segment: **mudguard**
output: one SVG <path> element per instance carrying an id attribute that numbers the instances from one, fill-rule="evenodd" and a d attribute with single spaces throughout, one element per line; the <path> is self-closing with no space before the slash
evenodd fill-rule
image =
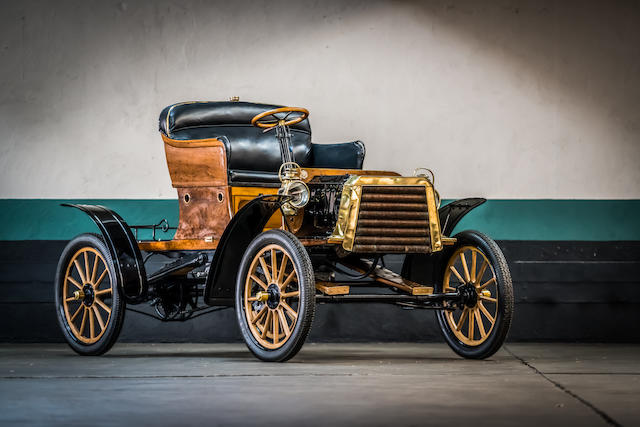
<path id="1" fill-rule="evenodd" d="M 210 267 L 206 282 L 204 297 L 205 302 L 210 305 L 221 305 L 234 306 L 234 301 L 236 278 L 244 252 L 253 239 L 262 232 L 269 219 L 282 205 L 288 198 L 287 196 L 275 195 L 266 195 L 254 199 L 241 208 L 233 217 L 227 226 L 220 240 Z"/>
<path id="2" fill-rule="evenodd" d="M 443 236 L 450 236 L 454 228 L 465 215 L 475 208 L 486 202 L 486 199 L 482 198 L 467 198 L 465 199 L 461 199 L 454 201 L 439 209 L 439 217 Z"/>
<path id="3" fill-rule="evenodd" d="M 97 205 L 73 204 L 62 204 L 62 206 L 76 208 L 86 213 L 96 223 L 102 234 L 109 250 L 114 266 L 119 288 L 123 297 L 127 303 L 140 303 L 147 297 L 148 286 L 145 269 L 141 254 L 136 241 L 127 223 L 115 212 L 103 206 Z"/>

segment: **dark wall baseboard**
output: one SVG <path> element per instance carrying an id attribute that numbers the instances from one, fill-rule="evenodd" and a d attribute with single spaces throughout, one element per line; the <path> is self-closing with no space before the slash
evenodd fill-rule
<path id="1" fill-rule="evenodd" d="M 640 328 L 633 327 L 640 322 L 640 274 L 640 242 L 536 241 L 499 241 L 510 265 L 515 286 L 516 306 L 514 320 L 509 340 L 517 341 L 640 342 Z M 58 258 L 66 241 L 0 241 L 0 342 L 62 342 L 62 337 L 55 318 L 52 283 Z M 393 306 L 372 304 L 368 305 L 319 305 L 310 340 L 316 341 L 440 341 L 441 337 L 432 312 L 425 310 L 408 310 Z M 241 340 L 234 311 L 230 309 L 182 323 L 163 323 L 128 311 L 120 341 L 157 342 L 231 342 Z"/>

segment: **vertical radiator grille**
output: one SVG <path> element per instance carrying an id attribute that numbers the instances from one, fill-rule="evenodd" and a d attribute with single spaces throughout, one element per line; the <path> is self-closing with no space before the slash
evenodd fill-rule
<path id="1" fill-rule="evenodd" d="M 375 186 L 365 185 L 362 189 L 357 225 L 354 242 L 353 251 L 362 253 L 367 252 L 402 253 L 423 252 L 431 252 L 431 238 L 429 230 L 429 218 L 425 186 Z"/>

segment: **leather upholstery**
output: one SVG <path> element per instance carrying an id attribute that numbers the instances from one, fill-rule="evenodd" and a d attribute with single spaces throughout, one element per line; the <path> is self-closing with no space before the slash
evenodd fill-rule
<path id="1" fill-rule="evenodd" d="M 159 120 L 160 131 L 169 138 L 183 141 L 218 138 L 224 143 L 227 156 L 227 165 L 230 183 L 251 182 L 277 183 L 277 172 L 281 164 L 280 146 L 273 130 L 266 132 L 251 125 L 251 119 L 256 115 L 267 110 L 278 108 L 278 105 L 243 102 L 191 102 L 170 105 L 161 112 Z M 295 161 L 304 167 L 346 168 L 361 169 L 364 158 L 364 145 L 361 141 L 339 144 L 311 144 L 311 129 L 308 119 L 290 127 Z"/>
<path id="2" fill-rule="evenodd" d="M 365 147 L 363 141 L 355 141 L 351 142 L 327 144 L 312 144 L 312 160 L 313 167 L 322 168 L 362 169 L 365 153 Z"/>

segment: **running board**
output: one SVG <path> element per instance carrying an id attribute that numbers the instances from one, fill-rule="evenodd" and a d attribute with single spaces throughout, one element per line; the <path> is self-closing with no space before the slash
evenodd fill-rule
<path id="1" fill-rule="evenodd" d="M 317 281 L 316 284 L 316 289 L 326 295 L 345 295 L 350 293 L 350 286 L 338 283 L 327 282 L 323 281 Z"/>

